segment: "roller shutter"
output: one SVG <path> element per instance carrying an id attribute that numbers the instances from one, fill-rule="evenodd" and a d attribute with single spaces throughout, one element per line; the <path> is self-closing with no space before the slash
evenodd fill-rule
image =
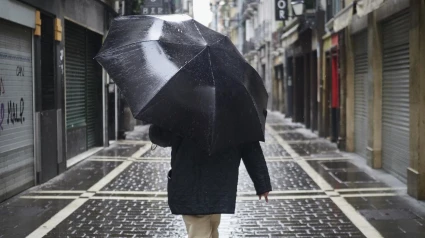
<path id="1" fill-rule="evenodd" d="M 355 152 L 366 159 L 367 155 L 368 135 L 368 98 L 367 100 L 368 90 L 367 84 L 368 68 L 367 31 L 364 32 L 360 33 L 353 36 L 354 50 L 354 88 L 355 96 L 354 94 L 355 102 L 354 113 L 355 129 L 354 133 L 355 143 Z"/>
<path id="2" fill-rule="evenodd" d="M 4 20 L 0 20 L 0 201 L 8 198 L 34 185 L 34 143 L 33 110 L 33 83 L 32 60 L 32 29 L 21 26 Z"/>
<path id="3" fill-rule="evenodd" d="M 85 29 L 82 27 L 66 21 L 65 27 L 66 37 L 65 45 L 66 79 L 66 123 L 68 129 L 76 127 L 86 127 L 86 122 L 86 66 L 85 62 L 86 58 L 86 44 Z"/>
<path id="4" fill-rule="evenodd" d="M 102 135 L 101 129 L 102 113 L 102 99 L 101 97 L 102 93 L 101 89 L 102 79 L 102 69 L 100 65 L 93 59 L 96 55 L 100 49 L 102 39 L 100 35 L 88 31 L 87 37 L 87 41 L 86 68 L 86 75 L 87 85 L 86 89 L 87 95 L 86 113 L 87 135 L 87 148 L 91 148 L 97 146 L 101 143 Z"/>
<path id="5" fill-rule="evenodd" d="M 71 158 L 93 147 L 101 145 L 102 139 L 102 69 L 98 63 L 93 59 L 100 49 L 102 42 L 102 36 L 70 21 L 65 21 L 65 57 L 66 79 L 66 103 L 67 147 L 67 157 Z"/>
<path id="6" fill-rule="evenodd" d="M 383 148 L 383 168 L 400 178 L 401 180 L 406 181 L 407 173 L 406 171 L 409 164 L 410 151 L 409 146 L 409 62 L 409 11 L 407 10 L 400 13 L 383 23 L 382 27 L 383 35 L 383 66 L 382 105 L 383 109 L 382 114 L 383 125 L 382 126 Z"/>

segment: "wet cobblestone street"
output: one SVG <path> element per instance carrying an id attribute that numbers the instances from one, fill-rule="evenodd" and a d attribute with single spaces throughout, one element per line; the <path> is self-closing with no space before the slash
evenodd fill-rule
<path id="1" fill-rule="evenodd" d="M 232 215 L 223 215 L 220 230 L 220 237 L 368 237 L 372 238 L 385 237 L 425 237 L 425 207 L 422 202 L 414 201 L 406 195 L 406 186 L 400 183 L 399 186 L 389 185 L 381 175 L 364 168 L 365 161 L 353 155 L 340 152 L 335 145 L 310 133 L 300 125 L 292 123 L 279 114 L 270 113 L 267 126 L 266 143 L 261 143 L 267 162 L 274 191 L 270 195 L 270 202 L 258 201 L 253 185 L 243 165 L 240 167 L 236 213 Z M 120 141 L 86 159 L 73 167 L 63 174 L 40 186 L 31 189 L 5 202 L 0 205 L 0 238 L 16 237 L 185 237 L 185 229 L 181 217 L 170 214 L 166 194 L 167 172 L 170 167 L 170 149 L 158 148 L 153 150 L 144 129 L 139 132 L 130 134 L 126 141 Z"/>

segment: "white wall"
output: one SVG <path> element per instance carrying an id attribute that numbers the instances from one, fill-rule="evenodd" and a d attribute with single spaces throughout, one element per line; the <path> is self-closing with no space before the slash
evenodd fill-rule
<path id="1" fill-rule="evenodd" d="M 246 35 L 246 36 L 245 40 L 248 41 L 253 37 L 254 37 L 254 31 L 253 24 L 251 19 L 249 19 L 245 21 Z"/>
<path id="2" fill-rule="evenodd" d="M 0 0 L 0 18 L 1 18 L 29 27 L 34 29 L 35 27 L 35 9 L 30 7 L 29 6 L 19 2 L 12 0 Z"/>

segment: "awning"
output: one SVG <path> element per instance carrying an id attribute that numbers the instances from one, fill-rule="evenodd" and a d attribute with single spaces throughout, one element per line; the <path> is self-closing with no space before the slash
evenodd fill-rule
<path id="1" fill-rule="evenodd" d="M 299 34 L 298 36 L 298 32 L 299 24 L 297 24 L 283 34 L 281 38 L 282 47 L 285 48 L 289 46 L 298 40 Z"/>
<path id="2" fill-rule="evenodd" d="M 354 3 L 352 3 L 346 7 L 342 10 L 334 17 L 333 30 L 335 32 L 337 32 L 347 27 L 351 22 L 353 14 L 353 7 Z"/>
<path id="3" fill-rule="evenodd" d="M 357 15 L 360 17 L 364 16 L 373 11 L 379 8 L 381 5 L 385 0 L 358 0 L 356 4 L 356 7 Z"/>
<path id="4" fill-rule="evenodd" d="M 326 35 L 322 37 L 323 41 L 323 51 L 325 52 L 331 49 L 332 47 L 332 36 L 329 32 L 327 35 L 326 33 Z"/>

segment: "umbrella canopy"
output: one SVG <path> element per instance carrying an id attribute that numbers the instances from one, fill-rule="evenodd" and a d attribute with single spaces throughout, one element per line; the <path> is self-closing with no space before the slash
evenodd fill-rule
<path id="1" fill-rule="evenodd" d="M 96 59 L 106 70 L 123 93 L 135 118 L 170 130 L 183 136 L 192 138 L 210 153 L 246 142 L 255 141 L 264 141 L 265 120 L 268 96 L 261 78 L 253 67 L 249 65 L 231 42 L 229 38 L 206 27 L 186 15 L 161 15 L 159 16 L 128 16 L 116 18 L 112 23 L 106 39 Z"/>

